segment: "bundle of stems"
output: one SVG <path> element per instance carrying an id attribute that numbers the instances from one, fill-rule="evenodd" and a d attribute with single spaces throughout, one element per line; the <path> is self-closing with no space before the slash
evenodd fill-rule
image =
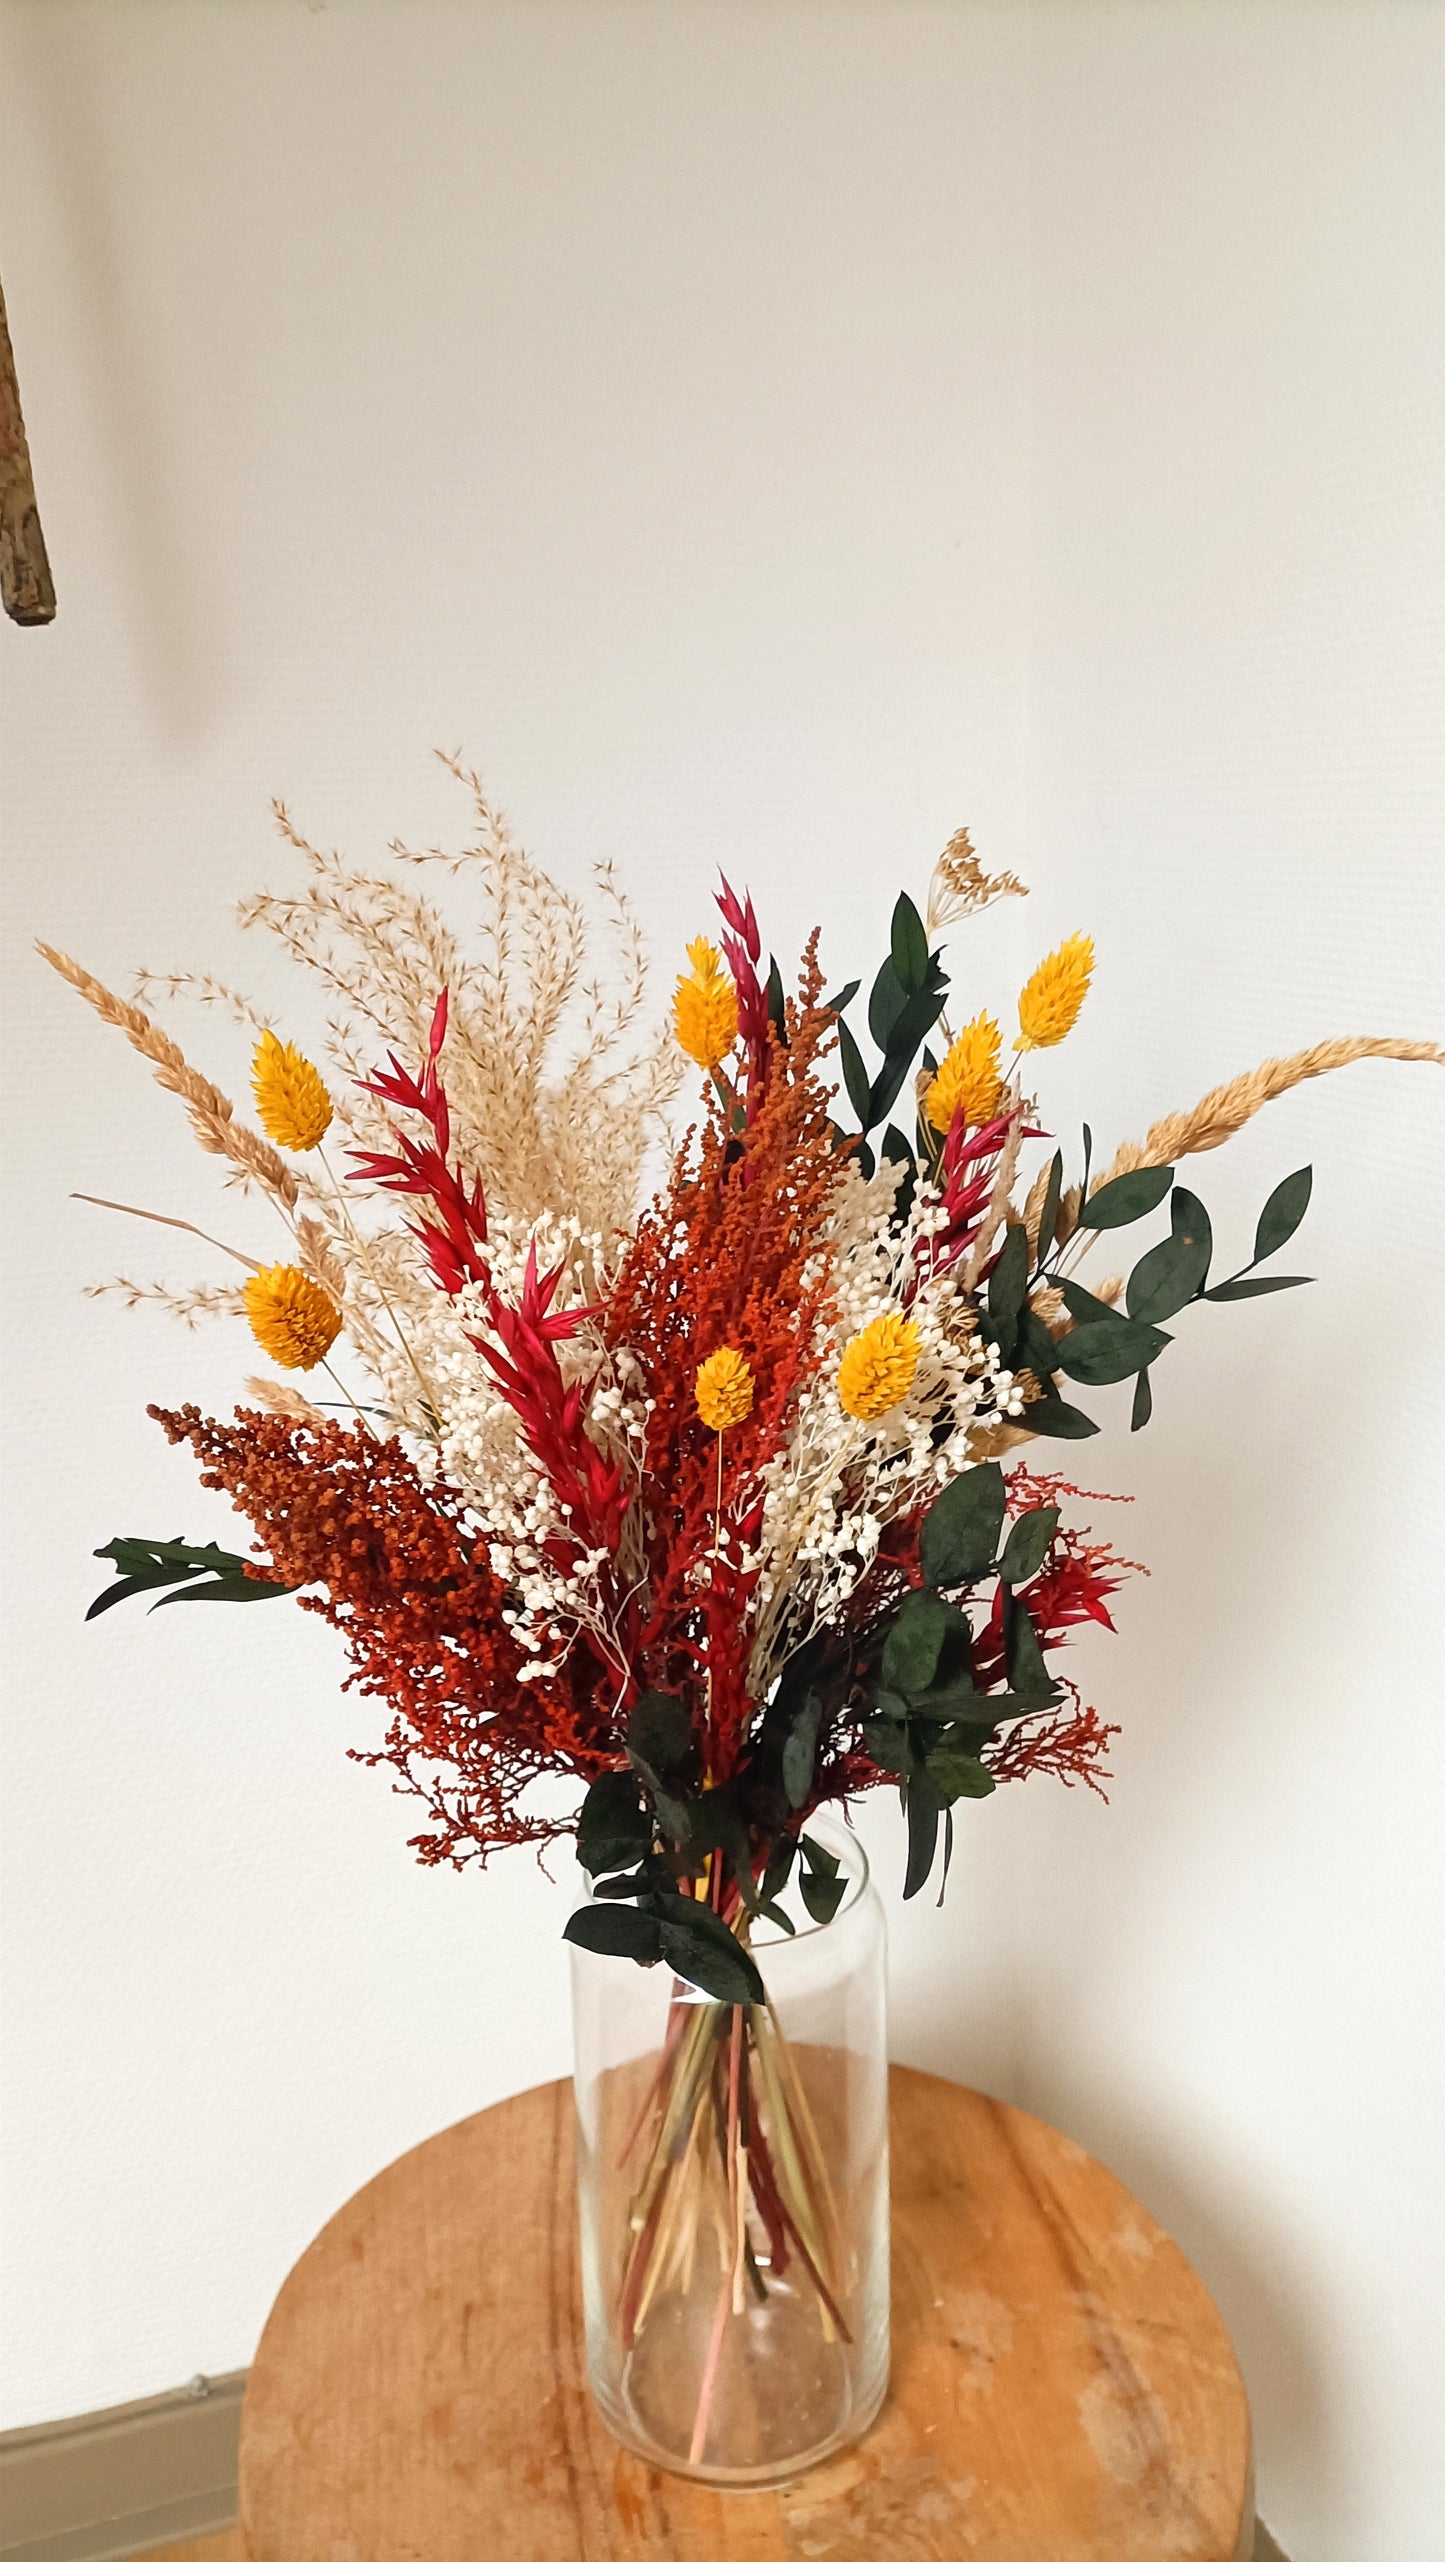
<path id="1" fill-rule="evenodd" d="M 630 2354 L 654 2308 L 672 2292 L 690 2292 L 700 2248 L 716 2248 L 720 2284 L 700 2382 L 688 2462 L 703 2460 L 729 2321 L 760 2305 L 793 2271 L 813 2293 L 825 2341 L 852 2341 L 839 2301 L 846 2292 L 841 2225 L 824 2151 L 800 2073 L 772 2002 L 731 2004 L 710 2000 L 675 1978 L 661 2056 L 619 2162 L 639 2151 L 641 2166 L 631 2205 L 618 2315 L 623 2348 Z M 746 1915 L 733 1927 L 745 1939 Z"/>

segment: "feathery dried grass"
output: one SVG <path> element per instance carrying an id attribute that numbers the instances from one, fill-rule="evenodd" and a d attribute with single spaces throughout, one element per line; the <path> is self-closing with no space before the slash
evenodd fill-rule
<path id="1" fill-rule="evenodd" d="M 139 1006 L 123 1001 L 68 955 L 40 941 L 38 951 L 105 1021 L 123 1030 L 131 1045 L 152 1064 L 158 1085 L 182 1099 L 198 1142 L 209 1152 L 227 1158 L 242 1185 L 255 1184 L 278 1202 L 289 1216 L 299 1196 L 295 1176 L 264 1138 L 235 1120 L 233 1105 L 219 1089 L 189 1066 L 181 1050 Z"/>
<path id="2" fill-rule="evenodd" d="M 319 1408 L 312 1404 L 298 1388 L 261 1376 L 253 1376 L 246 1379 L 245 1386 L 248 1396 L 263 1410 L 313 1427 L 324 1426 L 327 1419 Z"/>
<path id="3" fill-rule="evenodd" d="M 949 924 L 979 915 L 1001 898 L 1027 896 L 1027 886 L 1009 871 L 996 876 L 985 875 L 965 826 L 955 833 L 938 859 L 931 876 L 925 922 L 929 938 Z"/>
<path id="4" fill-rule="evenodd" d="M 1221 1146 L 1269 1102 L 1303 1082 L 1363 1058 L 1374 1057 L 1445 1064 L 1445 1052 L 1434 1043 L 1362 1036 L 1324 1041 L 1284 1059 L 1272 1059 L 1210 1091 L 1189 1111 L 1170 1115 L 1151 1126 L 1142 1142 L 1122 1143 L 1109 1166 L 1091 1181 L 1091 1193 L 1117 1176 L 1140 1167 L 1166 1164 Z"/>
<path id="5" fill-rule="evenodd" d="M 497 1209 L 531 1220 L 565 1199 L 586 1226 L 606 1236 L 631 1224 L 648 1147 L 660 1137 L 684 1068 L 666 1027 L 628 1047 L 645 1001 L 646 962 L 640 925 L 607 864 L 594 866 L 597 895 L 612 949 L 612 987 L 585 975 L 589 930 L 582 906 L 524 853 L 472 771 L 448 755 L 440 759 L 471 797 L 476 827 L 462 850 L 389 848 L 398 867 L 435 867 L 476 886 L 482 902 L 481 931 L 463 945 L 437 907 L 402 878 L 363 874 L 308 843 L 278 806 L 278 824 L 311 875 L 296 895 L 261 894 L 242 905 L 242 922 L 271 932 L 322 982 L 336 1003 L 328 1028 L 338 1120 L 357 1146 L 387 1147 L 390 1113 L 354 1088 L 389 1048 L 413 1062 L 424 1054 L 437 994 L 449 991 L 449 1027 L 443 1062 L 458 1156 Z M 554 1052 L 574 1021 L 578 1044 L 570 1062 L 554 1067 Z"/>
<path id="6" fill-rule="evenodd" d="M 84 1295 L 96 1299 L 118 1295 L 130 1310 L 144 1304 L 157 1304 L 192 1330 L 201 1317 L 245 1315 L 243 1292 L 228 1285 L 201 1284 L 179 1290 L 158 1282 L 140 1282 L 122 1274 L 106 1282 L 84 1284 Z"/>

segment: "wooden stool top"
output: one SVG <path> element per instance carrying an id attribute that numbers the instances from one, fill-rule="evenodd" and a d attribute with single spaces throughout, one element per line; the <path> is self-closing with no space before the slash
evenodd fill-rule
<path id="1" fill-rule="evenodd" d="M 1121 2185 L 1082 2149 L 1026 2113 L 897 2066 L 892 2072 L 893 2380 L 883 2413 L 863 2442 L 776 2492 L 722 2493 L 649 2468 L 614 2443 L 592 2408 L 585 2381 L 578 2275 L 571 2084 L 557 2081 L 480 2113 L 406 2154 L 347 2203 L 304 2254 L 279 2294 L 250 2374 L 240 2437 L 240 2517 L 250 2562 L 696 2562 L 1149 2562 L 1246 2562 L 1254 2533 L 1250 2427 L 1244 2387 L 1219 2313 L 1183 2255 Z"/>

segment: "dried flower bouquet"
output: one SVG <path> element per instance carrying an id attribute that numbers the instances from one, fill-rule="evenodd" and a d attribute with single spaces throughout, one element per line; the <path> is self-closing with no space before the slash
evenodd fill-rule
<path id="1" fill-rule="evenodd" d="M 236 1186 L 286 1230 L 283 1258 L 220 1246 L 242 1273 L 178 1294 L 124 1279 L 125 1295 L 243 1319 L 273 1366 L 231 1421 L 150 1409 L 252 1525 L 253 1553 L 124 1536 L 99 1551 L 118 1571 L 94 1612 L 141 1591 L 168 1601 L 298 1595 L 340 1630 L 356 1687 L 388 1703 L 386 1734 L 357 1753 L 422 1801 L 421 1859 L 457 1863 L 574 1832 L 594 1893 L 566 1927 L 584 1947 L 672 1970 L 678 1995 L 642 2119 L 621 2324 L 635 2334 L 667 2261 L 719 2232 L 719 2324 L 791 2261 L 807 2274 L 825 2330 L 844 2321 L 827 2166 L 749 1942 L 832 1916 L 842 1890 L 836 1861 L 806 1828 L 818 1806 L 896 1785 L 907 1818 L 907 1897 L 949 1864 L 956 1806 L 1039 1771 L 1098 1788 L 1111 1729 L 1058 1665 L 1075 1627 L 1102 1623 L 1128 1562 L 1071 1517 L 1075 1487 L 1004 1454 L 1098 1429 L 1075 1395 L 1132 1381 L 1132 1428 L 1149 1420 L 1153 1372 L 1183 1312 L 1299 1285 L 1269 1267 L 1305 1215 L 1310 1169 L 1287 1175 L 1262 1208 L 1249 1261 L 1215 1280 L 1209 1216 L 1174 1174 L 1296 1083 L 1358 1058 L 1442 1059 L 1428 1042 L 1336 1040 L 1233 1080 L 1096 1168 L 1087 1127 L 1076 1180 L 1040 1125 L 1027 1064 L 1069 1034 L 1090 986 L 1092 943 L 1073 934 L 1027 981 L 1011 1046 L 987 1010 L 951 1029 L 942 938 L 1021 883 L 986 876 L 964 832 L 939 859 L 923 913 L 904 895 L 864 1009 L 873 1064 L 849 1022 L 859 983 L 826 994 L 813 935 L 791 994 L 763 949 L 753 905 L 722 886 L 720 940 L 691 943 L 668 1026 L 648 1031 L 641 933 L 606 866 L 596 876 L 613 971 L 590 977 L 583 908 L 522 853 L 469 774 L 475 838 L 455 857 L 396 848 L 385 872 L 357 873 L 281 826 L 306 868 L 299 891 L 253 898 L 242 912 L 318 976 L 332 1009 L 325 1073 L 220 985 L 186 976 L 137 988 L 231 1007 L 254 1029 L 254 1130 L 154 1020 L 56 951 L 45 956 L 138 1049 Z M 1085 1286 L 1085 1256 L 1168 1201 L 1171 1229 L 1129 1271 Z M 703 1073 L 703 1108 L 650 1200 L 638 1200 L 687 1060 Z M 465 941 L 417 883 L 422 866 L 468 877 L 481 895 L 481 930 Z M 560 1772 L 584 1788 L 579 1814 L 534 1784 Z"/>

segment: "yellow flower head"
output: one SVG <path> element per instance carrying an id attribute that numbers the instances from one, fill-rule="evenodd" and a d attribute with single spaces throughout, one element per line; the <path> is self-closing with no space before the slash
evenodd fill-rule
<path id="1" fill-rule="evenodd" d="M 1020 1036 L 1014 1047 L 1023 1051 L 1053 1046 L 1061 1042 L 1074 1027 L 1088 990 L 1094 962 L 1093 938 L 1077 933 L 1069 937 L 1036 968 L 1019 997 Z"/>
<path id="2" fill-rule="evenodd" d="M 733 1046 L 738 1030 L 738 1007 L 735 983 L 723 968 L 719 951 L 701 936 L 687 944 L 688 956 L 692 966 L 690 975 L 678 978 L 674 1004 L 674 1032 L 680 1046 L 703 1069 L 715 1068 Z"/>
<path id="3" fill-rule="evenodd" d="M 258 1271 L 245 1285 L 242 1300 L 254 1335 L 270 1358 L 284 1369 L 310 1369 L 324 1360 L 342 1327 L 341 1313 L 327 1293 L 298 1267 L 280 1264 Z"/>
<path id="4" fill-rule="evenodd" d="M 1000 1073 L 1001 1030 L 999 1024 L 983 1011 L 957 1035 L 925 1094 L 924 1109 L 935 1130 L 946 1134 L 961 1106 L 966 1125 L 977 1127 L 991 1119 L 1003 1089 Z"/>
<path id="5" fill-rule="evenodd" d="M 259 1118 L 268 1137 L 279 1147 L 304 1152 L 317 1147 L 332 1120 L 332 1102 L 318 1070 L 293 1045 L 283 1043 L 269 1029 L 262 1034 L 253 1055 L 252 1084 Z"/>
<path id="6" fill-rule="evenodd" d="M 919 1359 L 921 1339 L 917 1322 L 891 1312 L 873 1320 L 847 1345 L 839 1366 L 837 1384 L 840 1402 L 847 1414 L 863 1421 L 875 1421 L 899 1403 L 911 1387 Z"/>
<path id="7" fill-rule="evenodd" d="M 745 1356 L 729 1346 L 710 1355 L 697 1369 L 695 1384 L 696 1407 L 703 1424 L 718 1434 L 744 1421 L 753 1407 L 755 1385 L 752 1370 Z"/>

